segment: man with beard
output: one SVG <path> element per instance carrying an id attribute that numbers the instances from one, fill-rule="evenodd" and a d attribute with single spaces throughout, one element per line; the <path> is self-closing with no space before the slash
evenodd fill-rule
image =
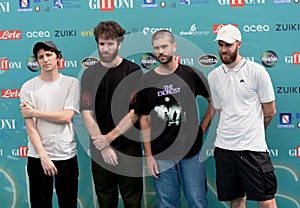
<path id="1" fill-rule="evenodd" d="M 86 69 L 81 79 L 81 108 L 83 121 L 90 136 L 91 140 L 92 171 L 96 194 L 100 208 L 118 208 L 119 192 L 120 192 L 125 208 L 141 208 L 141 203 L 143 190 L 142 179 L 142 152 L 139 131 L 132 127 L 126 134 L 116 127 L 119 122 L 121 126 L 128 125 L 127 118 L 134 123 L 138 120 L 133 109 L 135 102 L 134 95 L 141 76 L 143 74 L 138 65 L 121 57 L 119 51 L 123 43 L 125 31 L 116 21 L 105 21 L 98 24 L 94 29 L 94 34 L 98 49 L 100 60 L 98 63 Z"/>
<path id="2" fill-rule="evenodd" d="M 152 39 L 152 43 L 154 54 L 160 65 L 147 73 L 141 78 L 141 89 L 138 94 L 135 111 L 140 117 L 140 122 L 141 126 L 148 173 L 154 177 L 157 202 L 159 208 L 180 208 L 181 190 L 182 189 L 189 208 L 208 208 L 206 174 L 204 165 L 199 159 L 200 151 L 202 144 L 202 138 L 209 125 L 212 115 L 212 107 L 210 103 L 210 95 L 207 81 L 202 72 L 195 68 L 177 63 L 174 53 L 176 52 L 176 43 L 173 34 L 166 30 L 161 30 L 153 34 Z M 204 97 L 208 103 L 206 106 L 201 106 L 205 113 L 199 126 L 199 121 L 196 98 L 198 95 Z"/>
<path id="3" fill-rule="evenodd" d="M 215 150 L 214 154 L 217 174 L 216 178 L 218 199 L 221 201 L 230 201 L 232 208 L 242 208 L 246 207 L 246 199 L 251 200 L 258 201 L 259 207 L 266 208 L 273 208 L 277 207 L 274 197 L 277 189 L 277 181 L 274 172 L 274 168 L 271 162 L 265 138 L 265 131 L 276 112 L 274 91 L 270 77 L 264 67 L 254 62 L 245 59 L 239 53 L 242 37 L 238 28 L 232 25 L 226 25 L 220 29 L 215 40 L 218 44 L 219 54 L 223 64 L 209 73 L 208 79 L 211 89 L 212 99 L 214 107 L 220 115 L 215 144 Z"/>

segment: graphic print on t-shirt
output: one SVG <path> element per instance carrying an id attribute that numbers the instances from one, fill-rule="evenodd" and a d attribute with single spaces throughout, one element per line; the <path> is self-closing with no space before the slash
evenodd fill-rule
<path id="1" fill-rule="evenodd" d="M 178 87 L 174 87 L 173 84 L 169 84 L 171 85 L 164 85 L 163 88 L 165 90 L 157 91 L 157 96 L 163 98 L 162 104 L 154 107 L 155 112 L 156 112 L 158 117 L 163 120 L 167 122 L 167 126 L 171 126 L 174 125 L 179 126 L 181 120 L 184 121 L 185 119 L 185 114 L 182 110 L 182 108 L 178 103 L 172 96 L 167 96 L 170 95 L 180 93 L 181 89 Z"/>

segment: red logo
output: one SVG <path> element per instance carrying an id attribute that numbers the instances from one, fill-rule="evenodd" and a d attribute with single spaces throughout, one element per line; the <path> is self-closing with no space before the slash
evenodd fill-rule
<path id="1" fill-rule="evenodd" d="M 100 0 L 100 10 L 103 11 L 113 11 L 114 9 L 114 0 Z"/>
<path id="2" fill-rule="evenodd" d="M 293 63 L 296 64 L 300 64 L 300 52 L 294 52 L 293 55 Z"/>
<path id="3" fill-rule="evenodd" d="M 230 7 L 244 7 L 245 3 L 244 0 L 231 0 L 230 3 Z"/>
<path id="4" fill-rule="evenodd" d="M 64 58 L 62 58 L 58 60 L 58 69 L 64 69 L 65 67 L 65 63 Z"/>
<path id="5" fill-rule="evenodd" d="M 213 27 L 213 33 L 215 34 L 219 33 L 217 32 L 224 26 L 228 24 L 214 24 Z M 235 26 L 238 27 L 238 25 L 236 24 L 230 24 Z"/>
<path id="6" fill-rule="evenodd" d="M 6 90 L 2 90 L 2 98 L 20 98 L 20 89 L 8 89 Z"/>
<path id="7" fill-rule="evenodd" d="M 9 62 L 8 58 L 0 58 L 0 70 L 9 70 Z"/>
<path id="8" fill-rule="evenodd" d="M 298 158 L 300 158 L 300 146 L 297 146 L 297 153 L 296 153 Z"/>
<path id="9" fill-rule="evenodd" d="M 26 158 L 28 155 L 28 147 L 26 146 L 19 146 L 19 157 L 24 158 Z"/>
<path id="10" fill-rule="evenodd" d="M 22 34 L 21 30 L 3 30 L 5 31 L 0 31 L 0 40 L 18 40 L 22 38 Z"/>

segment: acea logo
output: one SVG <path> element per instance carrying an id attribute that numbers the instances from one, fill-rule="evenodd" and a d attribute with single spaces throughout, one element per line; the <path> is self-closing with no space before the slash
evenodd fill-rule
<path id="1" fill-rule="evenodd" d="M 270 50 L 268 50 L 263 52 L 261 58 L 261 62 L 264 66 L 269 68 L 273 67 L 277 64 L 278 60 L 278 56 L 277 55 L 274 51 Z"/>

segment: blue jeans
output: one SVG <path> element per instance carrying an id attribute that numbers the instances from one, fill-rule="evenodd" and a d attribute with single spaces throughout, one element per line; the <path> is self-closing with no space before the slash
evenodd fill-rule
<path id="1" fill-rule="evenodd" d="M 182 187 L 183 192 L 189 208 L 208 208 L 207 192 L 207 188 L 206 173 L 204 164 L 199 161 L 199 153 L 195 156 L 190 158 L 179 160 L 158 160 L 156 161 L 158 165 L 160 173 L 159 174 L 159 178 L 155 180 L 155 185 L 157 201 L 159 208 L 180 208 L 181 206 L 180 202 L 181 198 L 181 191 L 180 187 Z"/>

